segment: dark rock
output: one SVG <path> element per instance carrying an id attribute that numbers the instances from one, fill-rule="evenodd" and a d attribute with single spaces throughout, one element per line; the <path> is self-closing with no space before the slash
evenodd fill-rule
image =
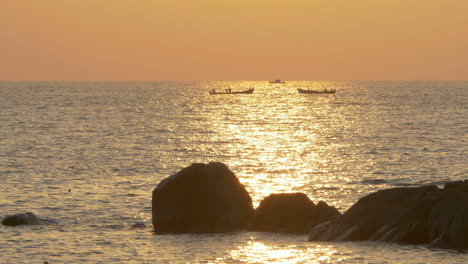
<path id="1" fill-rule="evenodd" d="M 255 215 L 252 227 L 253 231 L 279 232 L 296 233 L 308 233 L 315 225 L 338 217 L 340 214 L 336 208 L 328 206 L 325 202 L 320 202 L 316 205 L 308 198 L 306 194 L 300 193 L 284 193 L 280 194 L 272 194 L 261 201 L 260 205 L 255 211 Z"/>
<path id="2" fill-rule="evenodd" d="M 465 181 L 461 181 L 449 182 L 444 185 L 444 189 L 449 190 L 456 190 L 462 192 L 468 192 L 468 180 L 463 180 Z"/>
<path id="3" fill-rule="evenodd" d="M 390 224 L 387 228 L 388 232 L 379 232 L 382 234 L 377 234 L 374 239 L 384 241 L 417 244 L 429 244 L 432 246 L 440 248 L 451 248 L 468 249 L 468 193 L 454 191 L 438 190 L 433 192 L 430 196 L 425 197 L 412 206 L 409 212 L 403 216 L 395 223 Z"/>
<path id="4" fill-rule="evenodd" d="M 153 192 L 152 199 L 152 207 L 153 225 L 157 233 L 212 233 L 227 232 L 246 229 L 253 218 L 253 209 L 251 197 L 235 175 L 222 163 L 212 162 L 208 164 L 196 163 L 167 178 L 160 182 Z"/>
<path id="5" fill-rule="evenodd" d="M 309 240 L 330 241 L 375 240 L 389 242 L 394 242 L 416 244 L 428 244 L 434 247 L 468 249 L 468 193 L 464 192 L 464 182 L 453 184 L 447 184 L 443 190 L 435 186 L 428 186 L 413 188 L 398 188 L 383 190 L 370 194 L 362 198 L 339 218 L 333 221 L 315 227 L 309 235 Z"/>
<path id="6" fill-rule="evenodd" d="M 333 206 L 329 206 L 326 202 L 322 201 L 319 201 L 316 206 L 315 209 L 315 216 L 317 216 L 313 219 L 315 220 L 313 226 L 317 225 L 318 224 L 336 219 L 341 216 L 341 213 Z"/>
<path id="7" fill-rule="evenodd" d="M 333 240 L 337 241 L 346 240 L 367 240 L 383 226 L 390 222 L 394 222 L 409 210 L 408 204 L 413 203 L 430 190 L 437 189 L 436 185 L 418 188 L 398 188 L 383 190 L 370 194 L 362 198 L 348 210 L 338 219 L 333 223 L 333 229 L 328 231 L 328 237 L 319 236 L 317 240 Z M 312 235 L 309 239 L 313 239 Z"/>
<path id="8" fill-rule="evenodd" d="M 134 223 L 131 227 L 131 228 L 135 228 L 137 229 L 142 228 L 146 228 L 146 224 L 143 222 L 138 222 Z"/>
<path id="9" fill-rule="evenodd" d="M 39 224 L 39 220 L 38 219 L 33 213 L 29 212 L 25 213 L 23 213 L 7 216 L 3 219 L 2 224 L 2 225 L 7 226 L 29 225 L 34 225 Z"/>
<path id="10" fill-rule="evenodd" d="M 315 204 L 303 193 L 283 193 L 281 194 L 272 194 L 262 200 L 259 206 L 255 210 L 255 215 L 252 227 L 253 231 L 284 232 L 297 233 L 309 232 L 311 227 L 310 225 L 313 220 L 313 216 Z"/>

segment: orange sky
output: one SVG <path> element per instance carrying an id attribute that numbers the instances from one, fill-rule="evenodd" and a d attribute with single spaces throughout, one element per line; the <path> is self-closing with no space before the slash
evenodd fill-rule
<path id="1" fill-rule="evenodd" d="M 468 80 L 468 0 L 232 0 L 16 0 L 2 2 L 0 10 L 0 80 L 34 81 L 45 80 L 265 80 L 276 78 L 294 80 Z"/>

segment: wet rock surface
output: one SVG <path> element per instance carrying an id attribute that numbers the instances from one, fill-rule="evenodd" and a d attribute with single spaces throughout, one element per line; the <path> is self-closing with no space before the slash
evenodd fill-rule
<path id="1" fill-rule="evenodd" d="M 468 249 L 468 181 L 451 182 L 446 184 L 443 189 L 433 186 L 429 186 L 406 188 L 397 188 L 382 190 L 363 197 L 340 217 L 335 220 L 318 225 L 309 233 L 309 241 L 352 241 L 371 240 L 415 244 L 426 244 L 439 248 L 445 248 Z"/>

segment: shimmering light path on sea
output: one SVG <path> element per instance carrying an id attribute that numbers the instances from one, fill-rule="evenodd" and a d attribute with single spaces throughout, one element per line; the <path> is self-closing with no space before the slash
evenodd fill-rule
<path id="1" fill-rule="evenodd" d="M 369 262 L 382 263 L 432 262 L 463 263 L 467 256 L 451 251 L 432 251 L 422 247 L 368 243 L 310 243 L 305 236 L 248 232 L 216 235 L 153 235 L 151 224 L 151 190 L 164 178 L 195 162 L 221 161 L 227 164 L 249 191 L 256 206 L 268 194 L 279 192 L 304 192 L 315 202 L 323 200 L 343 211 L 364 195 L 380 189 L 398 186 L 415 186 L 467 178 L 466 155 L 468 148 L 467 82 L 314 82 L 302 81 L 276 85 L 265 82 L 158 82 L 122 83 L 58 82 L 0 83 L 0 178 L 4 192 L 0 193 L 0 217 L 20 212 L 32 211 L 40 217 L 56 220 L 57 225 L 12 228 L 0 227 L 0 263 L 40 263 L 47 259 L 51 263 L 151 263 L 155 262 L 194 263 L 328 263 L 336 262 L 357 263 Z M 209 95 L 208 91 L 214 88 L 221 90 L 228 88 L 239 90 L 256 87 L 252 95 Z M 297 94 L 297 87 L 317 89 L 337 89 L 336 95 Z M 144 222 L 148 228 L 134 230 L 131 226 L 137 222 Z"/>

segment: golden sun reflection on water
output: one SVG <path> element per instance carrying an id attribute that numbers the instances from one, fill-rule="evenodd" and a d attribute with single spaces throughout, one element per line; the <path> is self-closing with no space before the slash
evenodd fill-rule
<path id="1" fill-rule="evenodd" d="M 340 118 L 342 113 L 338 112 L 334 108 L 338 99 L 333 95 L 325 95 L 321 96 L 298 94 L 296 89 L 300 87 L 316 89 L 338 89 L 330 85 L 334 83 L 302 82 L 290 82 L 285 85 L 272 85 L 261 83 L 240 82 L 231 85 L 233 90 L 241 90 L 255 85 L 255 92 L 250 95 L 222 95 L 208 97 L 215 104 L 214 108 L 208 109 L 211 127 L 216 132 L 217 140 L 225 144 L 226 163 L 233 169 L 241 181 L 249 190 L 255 205 L 262 199 L 272 193 L 297 192 L 308 188 L 320 178 L 320 182 L 332 184 L 337 181 L 334 171 L 343 171 L 339 166 L 343 163 L 339 151 L 340 147 L 335 144 L 333 140 L 345 121 Z M 211 88 L 220 87 L 230 84 L 216 83 Z M 311 197 L 315 202 L 323 197 Z"/>
<path id="2" fill-rule="evenodd" d="M 247 263 L 282 263 L 286 264 L 301 263 L 330 263 L 333 261 L 337 261 L 336 250 L 332 246 L 322 245 L 310 245 L 306 248 L 300 247 L 296 245 L 268 245 L 265 243 L 257 241 L 251 241 L 230 252 L 232 259 L 233 259 Z"/>

